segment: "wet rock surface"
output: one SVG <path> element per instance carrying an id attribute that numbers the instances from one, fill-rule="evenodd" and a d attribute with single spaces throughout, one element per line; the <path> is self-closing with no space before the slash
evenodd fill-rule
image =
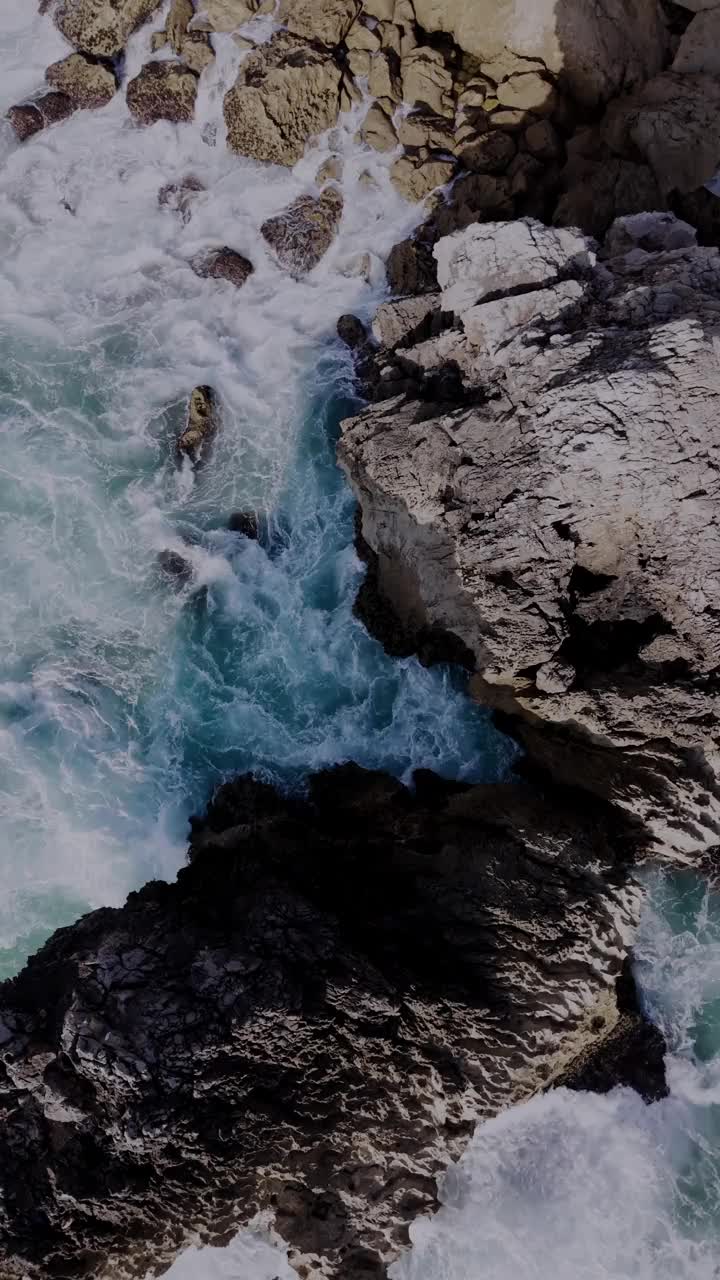
<path id="1" fill-rule="evenodd" d="M 135 78 L 129 82 L 127 89 L 127 102 L 129 110 L 141 125 L 150 125 L 162 119 L 176 124 L 187 123 L 193 119 L 198 82 L 198 76 L 183 64 L 172 62 L 153 61 L 146 64 Z"/>
<path id="2" fill-rule="evenodd" d="M 193 259 L 192 266 L 196 274 L 204 278 L 208 278 L 224 280 L 239 288 L 245 284 L 254 271 L 253 265 L 244 255 L 226 245 L 204 252 Z"/>
<path id="3" fill-rule="evenodd" d="M 401 350 L 378 352 L 380 404 L 344 424 L 339 456 L 362 504 L 362 535 L 378 558 L 379 588 L 409 632 L 442 625 L 474 654 L 476 695 L 505 715 L 535 763 L 552 776 L 600 794 L 640 821 L 664 857 L 693 857 L 716 845 L 720 828 L 719 725 L 715 674 L 720 640 L 715 569 L 718 558 L 715 416 L 720 398 L 717 334 L 720 312 L 720 259 L 716 248 L 697 248 L 693 230 L 666 214 L 623 219 L 607 239 L 601 261 L 579 233 L 553 231 L 533 221 L 473 227 L 436 245 L 442 311 L 456 316 L 453 327 Z"/>
<path id="4" fill-rule="evenodd" d="M 75 103 L 64 93 L 52 91 L 29 102 L 13 106 L 8 110 L 7 117 L 19 141 L 24 142 L 44 129 L 65 119 L 75 110 Z"/>
<path id="5" fill-rule="evenodd" d="M 107 1275 L 126 1280 L 167 1264 L 193 1233 L 220 1244 L 259 1209 L 269 1210 L 300 1275 L 355 1280 L 385 1276 L 387 1262 L 406 1244 L 408 1223 L 436 1205 L 436 1175 L 463 1149 L 476 1121 L 546 1085 L 612 1034 L 619 1018 L 615 989 L 640 896 L 627 879 L 631 849 L 608 810 L 569 793 L 544 796 L 524 786 L 468 787 L 422 775 L 414 795 L 388 777 L 349 766 L 313 778 L 307 800 L 289 800 L 247 777 L 223 787 L 193 833 L 189 862 L 174 885 L 150 884 L 119 910 L 101 909 L 55 935 L 17 979 L 0 987 L 0 1110 L 5 1138 L 0 1148 L 0 1252 L 4 1277 Z"/>
<path id="6" fill-rule="evenodd" d="M 121 52 L 133 31 L 148 19 L 159 6 L 160 0 L 62 0 L 56 12 L 56 22 L 63 35 L 78 49 L 95 57 L 114 58 Z"/>
<path id="7" fill-rule="evenodd" d="M 265 221 L 261 227 L 261 234 L 273 250 L 281 265 L 296 275 L 306 274 L 318 264 L 332 244 L 343 210 L 343 196 L 336 187 L 329 187 L 318 197 L 302 195 L 280 214 Z"/>
<path id="8" fill-rule="evenodd" d="M 179 453 L 197 460 L 203 447 L 209 443 L 218 426 L 218 409 L 216 397 L 212 388 L 208 386 L 199 386 L 194 389 L 190 396 L 185 427 L 178 440 L 177 447 Z"/>
<path id="9" fill-rule="evenodd" d="M 97 109 L 106 105 L 114 96 L 117 90 L 117 79 L 114 69 L 106 63 L 75 52 L 62 60 L 51 65 L 46 72 L 46 80 L 56 90 L 65 94 L 77 108 Z"/>

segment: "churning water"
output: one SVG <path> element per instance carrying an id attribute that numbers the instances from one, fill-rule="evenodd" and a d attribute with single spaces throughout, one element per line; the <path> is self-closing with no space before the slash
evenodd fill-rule
<path id="1" fill-rule="evenodd" d="M 12 972 L 49 932 L 89 906 L 117 902 L 152 875 L 172 875 L 183 860 L 188 813 L 204 804 L 219 779 L 247 768 L 292 786 L 310 770 L 350 758 L 404 775 L 421 764 L 468 777 L 493 776 L 505 767 L 507 748 L 483 714 L 465 701 L 456 675 L 389 660 L 351 614 L 361 568 L 352 547 L 353 500 L 334 463 L 334 430 L 349 406 L 349 359 L 333 336 L 338 315 L 349 309 L 372 313 L 383 278 L 380 257 L 410 227 L 414 214 L 390 189 L 384 162 L 354 146 L 352 120 L 332 140 L 345 155 L 346 214 L 335 246 L 311 278 L 297 283 L 273 263 L 257 228 L 306 189 L 329 150 L 327 139 L 292 174 L 240 160 L 225 150 L 221 100 L 242 54 L 229 37 L 218 39 L 218 63 L 205 75 L 194 125 L 134 127 L 121 94 L 103 111 L 82 113 L 20 147 L 0 124 L 0 524 L 2 540 L 0 639 L 0 819 L 2 823 L 0 974 Z M 8 73 L 0 82 L 0 109 L 42 83 L 42 69 L 64 50 L 49 18 L 29 18 L 6 2 L 0 13 L 0 55 Z M 222 401 L 222 429 L 204 466 L 178 468 L 173 447 L 191 388 L 211 383 Z M 243 289 L 195 276 L 189 261 L 201 250 L 225 243 L 247 254 L 257 269 Z M 188 224 L 158 204 L 158 189 L 191 174 L 205 185 Z M 157 570 L 157 554 L 165 548 L 181 552 L 196 570 L 193 588 L 178 592 Z M 226 530 L 230 513 L 252 507 L 268 514 L 260 545 Z M 148 28 L 129 44 L 128 76 L 148 58 Z M 364 253 L 370 253 L 372 285 L 356 272 Z"/>
<path id="2" fill-rule="evenodd" d="M 21 147 L 0 123 L 0 584 L 0 976 L 13 972 L 50 931 L 90 906 L 115 902 L 152 875 L 173 875 L 183 858 L 187 819 L 223 776 L 250 768 L 286 785 L 300 785 L 308 770 L 349 758 L 403 775 L 422 764 L 465 778 L 495 777 L 508 767 L 508 746 L 466 700 L 454 673 L 388 660 L 351 615 L 360 568 L 352 547 L 353 501 L 334 463 L 333 432 L 348 404 L 350 365 L 332 335 L 342 311 L 371 315 L 382 289 L 381 256 L 411 228 L 415 215 L 389 187 L 385 159 L 357 148 L 350 119 L 290 173 L 261 167 L 226 153 L 221 101 L 241 54 L 228 36 L 202 83 L 194 125 L 137 129 L 129 119 L 122 94 L 102 112 L 83 112 Z M 601 1098 L 557 1092 L 483 1125 L 463 1161 L 447 1176 L 442 1212 L 414 1228 L 414 1249 L 394 1270 L 395 1280 L 704 1280 L 719 1275 L 720 905 L 697 879 L 676 877 L 654 883 L 638 950 L 642 988 L 670 1043 L 671 1098 L 648 1108 L 626 1090 Z M 346 210 L 336 244 L 310 278 L 296 283 L 274 265 L 257 231 L 261 222 L 308 188 L 331 145 L 344 154 Z M 42 83 L 44 68 L 68 50 L 50 22 L 13 0 L 0 0 L 0 112 Z M 286 1259 L 262 1234 L 244 1234 L 227 1250 L 189 1250 L 170 1271 L 171 1280 L 290 1280 Z M 177 468 L 173 447 L 190 389 L 201 382 L 215 386 L 223 406 L 222 431 L 202 468 Z M 197 252 L 225 243 L 251 257 L 257 269 L 243 290 L 195 276 L 188 263 Z M 158 204 L 158 189 L 191 173 L 205 185 L 186 224 Z M 178 591 L 157 572 L 157 553 L 167 548 L 181 553 L 194 568 L 194 585 Z M 267 515 L 259 545 L 227 531 L 229 514 L 252 507 Z M 149 28 L 130 42 L 125 73 L 132 76 L 149 55 Z M 371 254 L 371 283 L 356 273 L 363 254 Z"/>

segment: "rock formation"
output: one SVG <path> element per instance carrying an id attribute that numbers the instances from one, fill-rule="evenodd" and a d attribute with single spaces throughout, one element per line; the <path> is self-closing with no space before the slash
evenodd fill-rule
<path id="1" fill-rule="evenodd" d="M 75 47 L 83 52 L 97 57 L 112 58 L 121 53 L 129 37 L 159 6 L 160 0 L 62 0 L 56 15 L 56 22 L 62 33 Z"/>
<path id="2" fill-rule="evenodd" d="M 182 63 L 163 61 L 151 61 L 144 66 L 136 77 L 129 82 L 127 89 L 127 102 L 129 110 L 140 124 L 149 125 L 164 120 L 177 124 L 190 122 L 193 117 L 197 92 L 198 76 Z"/>
<path id="3" fill-rule="evenodd" d="M 23 142 L 44 129 L 67 118 L 75 109 L 75 104 L 67 94 L 53 91 L 40 96 L 30 101 L 11 107 L 6 115 L 19 141 Z"/>
<path id="4" fill-rule="evenodd" d="M 218 413 L 215 395 L 211 387 L 204 386 L 194 388 L 189 400 L 186 425 L 178 440 L 177 444 L 178 452 L 197 460 L 203 447 L 210 441 L 217 428 Z"/>
<path id="5" fill-rule="evenodd" d="M 57 91 L 66 95 L 76 107 L 93 109 L 105 106 L 114 96 L 117 90 L 117 78 L 113 68 L 102 62 L 79 53 L 74 53 L 62 60 L 51 65 L 46 72 L 46 81 Z"/>
<path id="6" fill-rule="evenodd" d="M 344 424 L 339 456 L 362 505 L 362 535 L 378 558 L 379 589 L 409 629 L 445 626 L 474 657 L 476 696 L 504 714 L 534 763 L 554 777 L 605 797 L 642 824 L 656 849 L 666 856 L 688 857 L 717 844 L 720 827 L 720 712 L 715 676 L 720 640 L 720 587 L 715 568 L 720 559 L 720 539 L 714 514 L 720 458 L 715 422 L 720 399 L 720 257 L 717 249 L 698 249 L 693 229 L 666 213 L 619 220 L 608 234 L 601 259 L 579 232 L 554 231 L 535 222 L 476 225 L 435 245 L 439 284 L 435 314 L 455 324 L 414 342 L 407 328 L 408 304 L 398 304 L 396 333 L 386 311 L 381 330 L 405 346 L 376 356 L 378 405 Z"/>
<path id="7" fill-rule="evenodd" d="M 590 1044 L 616 1044 L 620 1031 L 615 987 L 639 895 L 627 881 L 628 848 L 609 810 L 568 794 L 561 805 L 521 786 L 464 787 L 419 774 L 414 795 L 387 777 L 348 767 L 314 777 L 307 801 L 284 800 L 268 787 L 245 778 L 223 787 L 194 831 L 189 862 L 174 885 L 150 884 L 119 910 L 100 910 L 56 934 L 15 981 L 0 986 L 0 1119 L 0 1253 L 5 1280 L 104 1275 L 133 1280 L 167 1264 L 191 1236 L 224 1243 L 259 1209 L 269 1209 L 300 1277 L 364 1280 L 386 1276 L 386 1263 L 406 1244 L 408 1222 L 436 1205 L 436 1175 L 462 1150 L 477 1120 L 571 1072 L 573 1060 L 599 1077 L 602 1059 L 587 1059 Z M 647 1092 L 662 1091 L 661 1071 Z"/>
<path id="8" fill-rule="evenodd" d="M 316 266 L 332 244 L 343 210 L 343 197 L 336 187 L 329 187 L 318 197 L 302 195 L 280 214 L 265 221 L 261 228 L 261 234 L 274 251 L 281 265 L 296 275 L 305 274 Z"/>
<path id="9" fill-rule="evenodd" d="M 253 264 L 243 255 L 228 246 L 223 246 L 203 253 L 192 260 L 192 267 L 196 274 L 204 278 L 220 279 L 228 282 L 239 288 L 245 284 L 254 270 Z"/>
<path id="10" fill-rule="evenodd" d="M 292 166 L 302 157 L 308 138 L 335 124 L 340 107 L 341 70 L 331 56 L 287 33 L 280 32 L 266 45 L 249 54 L 242 64 L 236 84 L 226 95 L 224 108 L 228 134 L 228 143 L 235 151 L 258 160 Z"/>

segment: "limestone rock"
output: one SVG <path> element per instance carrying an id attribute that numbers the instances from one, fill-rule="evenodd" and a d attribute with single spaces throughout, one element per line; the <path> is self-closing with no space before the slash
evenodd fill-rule
<path id="1" fill-rule="evenodd" d="M 363 536 L 380 558 L 383 591 L 408 624 L 444 627 L 475 655 L 477 697 L 506 714 L 532 759 L 557 780 L 572 782 L 611 801 L 662 856 L 685 860 L 716 846 L 720 811 L 720 701 L 713 678 L 720 651 L 720 542 L 717 415 L 720 408 L 720 254 L 717 248 L 698 248 L 688 227 L 663 214 L 623 219 L 608 238 L 602 262 L 594 265 L 594 247 L 577 235 L 526 222 L 473 228 L 436 246 L 443 309 L 457 312 L 456 328 L 401 353 L 407 377 L 415 364 L 421 393 L 381 403 L 344 425 L 339 455 L 363 506 Z M 447 388 L 433 415 L 428 378 Z M 446 371 L 453 365 L 457 391 L 448 400 Z"/>
<path id="2" fill-rule="evenodd" d="M 394 13 L 394 0 L 363 0 L 362 7 L 364 14 L 381 22 L 392 22 Z"/>
<path id="3" fill-rule="evenodd" d="M 360 11 L 360 0 L 280 0 L 278 15 L 279 20 L 292 33 L 306 40 L 318 41 L 329 46 L 336 46 L 342 42 L 352 26 Z"/>
<path id="4" fill-rule="evenodd" d="M 445 65 L 442 55 L 437 51 L 425 45 L 417 48 L 402 60 L 401 68 L 403 100 L 412 105 L 421 106 L 437 116 L 453 116 L 455 107 L 452 76 Z"/>
<path id="5" fill-rule="evenodd" d="M 335 1280 L 379 1278 L 407 1244 L 409 1225 L 437 1206 L 437 1178 L 465 1148 L 475 1124 L 573 1072 L 575 1061 L 591 1072 L 591 1050 L 612 1042 L 622 1015 L 616 988 L 642 897 L 627 877 L 631 851 L 606 807 L 580 798 L 537 794 L 526 786 L 468 787 L 419 773 L 413 793 L 393 779 L 349 766 L 312 778 L 308 800 L 288 798 L 247 777 L 220 788 L 205 819 L 194 821 L 189 861 L 173 884 L 151 883 L 121 908 L 99 910 L 56 934 L 14 982 L 0 985 L 0 1124 L 0 1193 L 4 1280 L 47 1280 L 49 1262 L 56 1276 L 105 1275 L 121 1280 L 163 1273 L 182 1248 L 199 1239 L 221 1244 L 260 1209 L 269 1214 L 299 1275 Z"/>
<path id="6" fill-rule="evenodd" d="M 140 125 L 149 125 L 164 119 L 176 124 L 189 122 L 193 119 L 198 81 L 197 75 L 181 64 L 173 62 L 152 61 L 146 64 L 135 78 L 129 82 L 127 89 L 127 103 L 130 111 Z"/>
<path id="7" fill-rule="evenodd" d="M 413 238 L 401 242 L 393 247 L 386 262 L 386 272 L 388 284 L 392 292 L 397 295 L 416 295 L 430 292 L 437 289 L 437 280 L 436 263 L 430 247 L 421 241 Z"/>
<path id="8" fill-rule="evenodd" d="M 427 227 L 428 234 L 434 241 L 457 230 L 461 230 L 475 223 L 513 216 L 514 208 L 510 182 L 506 176 L 470 173 L 460 177 L 453 185 L 446 202 L 435 211 Z"/>
<path id="9" fill-rule="evenodd" d="M 7 117 L 19 141 L 23 142 L 44 129 L 67 118 L 75 110 L 76 105 L 65 93 L 51 92 L 38 97 L 34 101 L 12 106 L 7 113 Z"/>
<path id="10" fill-rule="evenodd" d="M 422 112 L 414 112 L 401 118 L 398 130 L 398 139 L 403 146 L 414 148 L 426 147 L 451 153 L 455 151 L 455 139 L 452 121 L 446 117 L 429 115 Z"/>
<path id="11" fill-rule="evenodd" d="M 207 444 L 217 429 L 217 408 L 215 395 L 211 387 L 204 386 L 194 388 L 189 401 L 186 425 L 177 442 L 178 453 L 197 459 L 203 446 Z"/>
<path id="12" fill-rule="evenodd" d="M 79 53 L 74 53 L 64 59 L 49 66 L 46 71 L 46 80 L 56 90 L 66 95 L 76 107 L 93 109 L 103 107 L 113 98 L 117 90 L 117 79 L 113 70 L 105 64 Z"/>
<path id="13" fill-rule="evenodd" d="M 308 138 L 334 125 L 338 115 L 342 72 L 330 56 L 281 31 L 267 44 L 248 55 L 241 67 L 237 82 L 225 97 L 224 109 L 230 147 L 240 153 L 262 161 L 292 166 L 302 157 Z"/>
<path id="14" fill-rule="evenodd" d="M 114 58 L 122 51 L 129 37 L 135 29 L 144 23 L 159 6 L 160 0 L 63 0 L 56 15 L 56 22 L 64 36 L 81 51 L 97 57 Z"/>
<path id="15" fill-rule="evenodd" d="M 643 82 L 662 70 L 669 47 L 669 36 L 656 0 L 639 0 L 628 7 L 624 0 L 532 0 L 531 8 L 517 0 L 498 5 L 497 0 L 415 0 L 416 19 L 426 32 L 447 31 L 461 49 L 488 65 L 510 50 L 517 66 L 517 59 L 536 59 L 553 75 L 559 76 L 571 95 L 587 106 L 596 106 Z"/>
<path id="16" fill-rule="evenodd" d="M 693 19 L 682 38 L 672 68 L 676 73 L 706 73 L 714 75 L 720 74 L 720 8 L 700 10 Z"/>
<path id="17" fill-rule="evenodd" d="M 381 45 L 381 40 L 378 32 L 360 22 L 355 22 L 345 37 L 345 44 L 348 50 L 361 50 L 371 53 L 379 52 Z"/>
<path id="18" fill-rule="evenodd" d="M 229 33 L 244 25 L 254 17 L 258 7 L 255 0 L 199 0 L 197 12 L 190 25 L 191 30 L 203 30 L 221 33 Z"/>
<path id="19" fill-rule="evenodd" d="M 401 345 L 408 345 L 428 335 L 421 332 L 428 328 L 428 322 L 434 315 L 439 314 L 439 302 L 437 292 L 407 298 L 400 301 L 381 304 L 376 313 L 372 328 L 373 336 L 384 348 L 391 350 Z"/>
<path id="20" fill-rule="evenodd" d="M 381 152 L 393 151 L 398 143 L 398 138 L 392 121 L 376 102 L 369 110 L 361 127 L 360 132 L 361 140 L 374 149 Z"/>
<path id="21" fill-rule="evenodd" d="M 507 170 L 516 153 L 515 143 L 509 135 L 498 130 L 482 134 L 469 144 L 464 146 L 459 153 L 460 158 L 465 167 L 472 171 L 482 173 L 502 173 Z"/>
<path id="22" fill-rule="evenodd" d="M 532 113 L 536 115 L 552 115 L 557 105 L 557 93 L 553 85 L 537 72 L 527 72 L 514 75 L 498 86 L 496 96 L 501 106 L 510 110 Z"/>
<path id="23" fill-rule="evenodd" d="M 527 148 L 531 155 L 540 160 L 548 163 L 558 159 L 562 156 L 563 148 L 561 140 L 555 128 L 549 120 L 543 119 L 533 123 L 526 129 L 524 137 Z"/>
<path id="24" fill-rule="evenodd" d="M 265 221 L 261 227 L 261 233 L 275 253 L 281 265 L 296 275 L 306 274 L 318 264 L 333 242 L 343 212 L 343 197 L 337 188 L 329 187 L 318 197 L 302 195 L 280 214 Z"/>
<path id="25" fill-rule="evenodd" d="M 394 186 L 406 200 L 413 202 L 422 201 L 436 189 L 448 183 L 452 178 L 456 168 L 453 162 L 440 159 L 434 159 L 418 162 L 405 155 L 395 161 L 391 169 L 391 179 Z"/>
<path id="26" fill-rule="evenodd" d="M 192 267 L 196 274 L 204 278 L 220 279 L 228 282 L 239 288 L 244 285 L 254 270 L 253 264 L 243 255 L 227 246 L 223 246 L 200 255 L 193 260 Z"/>
<path id="27" fill-rule="evenodd" d="M 368 86 L 370 94 L 377 99 L 400 103 L 403 98 L 403 86 L 395 71 L 393 63 L 386 51 L 381 51 L 371 57 L 368 78 Z"/>

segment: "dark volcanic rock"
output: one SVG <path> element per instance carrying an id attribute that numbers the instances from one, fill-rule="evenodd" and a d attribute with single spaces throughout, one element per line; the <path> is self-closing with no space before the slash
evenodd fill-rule
<path id="1" fill-rule="evenodd" d="M 194 259 L 191 265 L 196 274 L 204 278 L 223 279 L 239 288 L 244 285 L 254 270 L 253 264 L 241 254 L 227 246 L 223 246 L 205 253 Z"/>
<path id="2" fill-rule="evenodd" d="M 192 566 L 180 553 L 166 548 L 157 555 L 157 565 L 163 576 L 178 587 L 182 587 L 191 581 L 193 574 Z"/>
<path id="3" fill-rule="evenodd" d="M 521 787 L 451 787 L 423 776 L 415 796 L 387 777 L 350 766 L 315 777 L 307 801 L 288 800 L 247 777 L 221 788 L 205 820 L 194 821 L 190 860 L 175 884 L 151 883 L 119 910 L 101 909 L 55 935 L 15 981 L 0 986 L 0 1265 L 4 1280 L 112 1275 L 113 1280 L 140 1280 L 149 1264 L 162 1269 L 196 1231 L 210 1242 L 223 1243 L 259 1209 L 269 1209 L 300 1276 L 358 1280 L 385 1276 L 387 1262 L 404 1246 L 411 1219 L 436 1205 L 436 1176 L 465 1145 L 474 1122 L 544 1086 L 579 1054 L 611 1032 L 617 1020 L 614 986 L 639 898 L 626 881 L 629 848 L 607 811 L 571 794 L 543 797 Z"/>
<path id="4" fill-rule="evenodd" d="M 253 512 L 238 511 L 231 514 L 228 523 L 228 530 L 239 533 L 251 540 L 257 540 L 259 535 L 259 524 L 257 514 Z"/>

